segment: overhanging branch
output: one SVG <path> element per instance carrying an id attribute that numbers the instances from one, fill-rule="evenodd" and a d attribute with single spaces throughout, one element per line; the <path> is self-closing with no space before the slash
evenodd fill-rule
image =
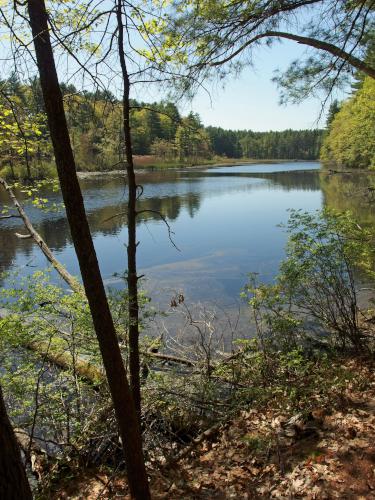
<path id="1" fill-rule="evenodd" d="M 355 68 L 363 72 L 375 80 L 375 68 L 367 64 L 367 63 L 333 44 L 312 38 L 281 31 L 267 31 L 257 35 L 247 41 L 240 47 L 225 58 L 209 63 L 210 66 L 220 66 L 233 59 L 251 45 L 260 40 L 266 38 L 282 38 L 296 41 L 297 43 L 313 47 L 319 50 L 322 50 L 331 54 L 345 61 Z"/>

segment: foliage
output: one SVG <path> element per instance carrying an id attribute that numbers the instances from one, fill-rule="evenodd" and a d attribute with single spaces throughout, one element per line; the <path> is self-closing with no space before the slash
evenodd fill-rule
<path id="1" fill-rule="evenodd" d="M 198 114 L 191 113 L 186 117 L 181 116 L 176 106 L 172 102 L 148 103 L 131 100 L 131 123 L 134 155 L 155 155 L 154 164 L 159 162 L 196 162 L 209 159 L 216 155 L 232 158 L 279 159 L 317 159 L 323 134 L 321 130 L 310 130 L 274 132 L 232 131 L 214 127 L 203 127 Z M 0 165 L 2 176 L 12 178 L 40 178 L 56 176 L 40 87 L 38 78 L 22 84 L 14 75 L 2 83 L 15 107 L 13 114 L 6 101 L 0 99 L 0 148 L 3 152 Z M 115 169 L 124 162 L 120 103 L 111 93 L 79 91 L 72 85 L 63 84 L 62 88 L 71 140 L 78 168 L 83 171 Z M 1 109 L 5 115 L 1 119 Z"/>
<path id="2" fill-rule="evenodd" d="M 1 93 L 0 98 L 0 151 L 1 155 L 0 168 L 8 167 L 15 178 L 15 166 L 21 163 L 24 170 L 24 177 L 29 178 L 34 177 L 38 167 L 50 152 L 50 148 L 46 134 L 46 120 L 43 114 L 38 113 L 34 113 L 29 109 L 25 108 L 25 101 L 18 95 L 13 95 L 6 98 Z"/>
<path id="3" fill-rule="evenodd" d="M 0 299 L 6 313 L 0 319 L 0 358 L 3 369 L 0 376 L 12 418 L 32 436 L 36 435 L 46 440 L 48 446 L 55 442 L 57 449 L 52 451 L 72 453 L 75 448 L 80 449 L 83 445 L 88 453 L 87 437 L 101 432 L 97 417 L 105 411 L 113 417 L 100 354 L 87 301 L 83 294 L 71 292 L 51 282 L 50 271 L 44 272 L 39 271 L 30 276 L 23 278 L 15 275 L 12 287 L 1 290 Z M 125 361 L 128 357 L 127 328 L 127 291 L 109 292 L 109 301 Z M 147 301 L 141 296 L 141 306 Z"/>
<path id="4" fill-rule="evenodd" d="M 331 333 L 330 340 L 344 347 L 349 344 L 358 348 L 363 347 L 364 335 L 360 324 L 356 285 L 356 273 L 360 272 L 369 277 L 374 277 L 372 266 L 374 255 L 372 235 L 369 231 L 359 226 L 351 217 L 350 213 L 337 213 L 327 210 L 311 214 L 292 210 L 286 229 L 290 235 L 286 251 L 286 259 L 280 264 L 280 272 L 274 285 L 258 285 L 252 278 L 244 293 L 252 309 L 263 349 L 269 346 L 289 347 L 301 345 L 301 339 L 308 337 L 313 340 L 319 340 L 324 332 Z M 313 336 L 316 329 L 318 334 Z"/>
<path id="5" fill-rule="evenodd" d="M 362 87 L 347 101 L 343 103 L 340 110 L 334 116 L 331 123 L 321 151 L 321 158 L 324 163 L 328 165 L 332 165 L 343 168 L 375 168 L 375 81 L 370 78 L 365 78 Z"/>
<path id="6" fill-rule="evenodd" d="M 37 178 L 43 176 L 43 172 L 50 172 L 53 159 L 42 99 L 39 80 L 34 79 L 27 83 L 21 83 L 15 75 L 0 83 L 7 91 L 7 98 L 15 104 L 11 111 L 6 100 L 0 98 L 0 148 L 4 148 L 0 165 L 3 174 L 14 178 L 19 177 L 26 160 L 31 173 L 27 177 Z M 63 85 L 62 88 L 69 130 L 76 161 L 80 170 L 106 170 L 113 169 L 124 162 L 122 124 L 122 105 L 111 93 L 79 91 L 72 85 Z M 172 102 L 148 103 L 131 100 L 131 122 L 134 154 L 139 155 L 146 155 L 153 153 L 162 158 L 186 160 L 211 157 L 211 150 L 209 140 L 198 117 L 193 115 L 182 119 L 176 106 Z"/>
<path id="7" fill-rule="evenodd" d="M 34 276 L 22 279 L 16 279 L 13 288 L 1 290 L 2 305 L 6 306 L 7 314 L 0 319 L 1 343 L 0 353 L 3 370 L 0 380 L 6 393 L 11 417 L 32 436 L 37 436 L 46 439 L 46 447 L 60 453 L 65 444 L 70 453 L 81 440 L 81 436 L 92 415 L 91 411 L 98 411 L 102 401 L 95 405 L 91 395 L 91 391 L 77 371 L 79 360 L 84 355 L 87 364 L 96 363 L 99 358 L 87 304 L 84 298 L 78 294 L 73 294 L 50 283 L 48 273 L 36 272 Z M 59 369 L 54 361 L 64 356 L 71 364 L 64 370 Z"/>
<path id="8" fill-rule="evenodd" d="M 236 131 L 213 127 L 207 127 L 206 130 L 210 138 L 213 150 L 215 154 L 222 155 L 231 158 L 278 159 L 291 159 L 312 160 L 318 158 L 323 135 L 322 130 L 293 130 L 260 132 L 256 132 L 249 130 L 242 130 Z"/>
<path id="9" fill-rule="evenodd" d="M 281 98 L 283 102 L 290 100 L 297 102 L 323 90 L 325 95 L 329 94 L 336 85 L 347 84 L 350 79 L 353 67 L 358 67 L 358 62 L 366 63 L 366 46 L 369 34 L 373 28 L 373 5 L 366 2 L 339 2 L 333 0 L 269 2 L 265 0 L 259 0 L 254 2 L 244 1 L 233 3 L 220 0 L 191 1 L 187 4 L 181 1 L 173 2 L 162 23 L 158 28 L 162 35 L 163 66 L 171 65 L 177 68 L 176 72 L 184 65 L 186 69 L 187 81 L 183 81 L 182 87 L 194 87 L 207 77 L 221 79 L 230 74 L 236 74 L 245 67 L 253 65 L 260 46 L 269 47 L 277 41 L 290 40 L 304 45 L 311 50 L 304 56 L 293 62 L 286 72 L 277 75 L 275 79 L 281 88 Z M 157 47 L 153 52 L 154 59 L 158 59 Z M 369 73 L 374 72 L 374 68 L 369 64 Z"/>

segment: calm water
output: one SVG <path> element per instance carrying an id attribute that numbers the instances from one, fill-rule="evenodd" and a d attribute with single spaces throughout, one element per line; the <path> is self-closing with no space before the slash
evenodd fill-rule
<path id="1" fill-rule="evenodd" d="M 174 233 L 173 239 L 179 251 L 170 242 L 166 226 L 154 212 L 144 213 L 138 227 L 138 264 L 140 272 L 146 276 L 142 286 L 150 293 L 154 303 L 163 308 L 167 307 L 174 293 L 182 291 L 188 303 L 205 302 L 229 309 L 239 302 L 239 294 L 249 272 L 259 272 L 261 280 L 271 280 L 277 271 L 280 260 L 283 256 L 286 236 L 277 225 L 287 220 L 287 209 L 292 208 L 314 210 L 326 205 L 338 208 L 354 208 L 366 222 L 374 220 L 374 209 L 367 201 L 364 206 L 353 200 L 353 192 L 361 187 L 356 184 L 366 181 L 319 174 L 319 162 L 239 165 L 231 167 L 202 168 L 188 171 L 152 172 L 138 175 L 138 181 L 145 189 L 138 209 L 159 211 L 167 218 Z M 108 286 L 122 287 L 124 282 L 117 276 L 126 270 L 126 219 L 119 214 L 125 210 L 126 198 L 123 177 L 104 177 L 81 180 L 90 224 L 103 275 Z M 0 221 L 0 270 L 5 271 L 16 269 L 28 274 L 47 265 L 45 259 L 31 240 L 20 240 L 13 235 L 15 231 L 22 232 L 22 227 L 17 219 Z M 43 236 L 56 255 L 73 274 L 79 274 L 78 267 L 64 213 L 41 213 L 29 205 L 28 212 L 36 228 Z M 52 201 L 60 201 L 59 194 L 46 192 L 46 196 Z M 0 204 L 8 204 L 5 195 L 0 193 Z M 6 287 L 6 279 L 1 284 Z"/>

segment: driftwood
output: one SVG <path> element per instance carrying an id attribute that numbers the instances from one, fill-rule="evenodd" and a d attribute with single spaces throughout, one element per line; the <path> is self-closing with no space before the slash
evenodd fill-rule
<path id="1" fill-rule="evenodd" d="M 83 379 L 95 385 L 104 381 L 104 373 L 99 367 L 90 363 L 79 357 L 73 358 L 70 352 L 59 349 L 53 346 L 47 341 L 34 341 L 23 344 L 24 347 L 42 356 L 47 360 L 64 370 L 70 370 L 74 369 L 77 375 Z"/>
<path id="2" fill-rule="evenodd" d="M 194 362 L 186 358 L 183 358 L 171 355 L 155 352 L 148 351 L 146 352 L 141 352 L 142 355 L 146 357 L 150 357 L 161 360 L 162 361 L 171 362 L 179 364 L 182 364 L 193 367 L 195 364 Z"/>
<path id="3" fill-rule="evenodd" d="M 76 278 L 73 277 L 55 257 L 50 249 L 39 233 L 35 229 L 22 206 L 17 199 L 12 189 L 4 179 L 0 177 L 0 184 L 3 186 L 17 211 L 24 224 L 24 225 L 28 232 L 26 235 L 16 233 L 16 236 L 22 239 L 29 238 L 33 238 L 34 240 L 48 260 L 73 291 L 77 292 L 81 292 L 83 289 L 81 285 Z"/>
<path id="4" fill-rule="evenodd" d="M 27 462 L 30 463 L 31 469 L 39 481 L 40 480 L 45 469 L 46 468 L 49 456 L 46 450 L 40 446 L 38 442 L 30 437 L 29 433 L 21 428 L 14 428 L 14 432 L 19 445 L 25 457 Z"/>

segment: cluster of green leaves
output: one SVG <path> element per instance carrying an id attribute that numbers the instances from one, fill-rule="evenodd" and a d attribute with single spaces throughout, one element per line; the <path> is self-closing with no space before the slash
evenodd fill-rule
<path id="1" fill-rule="evenodd" d="M 75 293 L 51 282 L 51 271 L 44 272 L 39 271 L 28 277 L 13 276 L 12 286 L 1 290 L 0 300 L 5 312 L 0 319 L 0 358 L 2 369 L 0 377 L 12 418 L 16 419 L 19 426 L 44 437 L 53 442 L 74 445 L 85 442 L 87 432 L 98 432 L 98 429 L 90 429 L 90 422 L 95 419 L 103 406 L 111 407 L 103 373 L 101 358 L 94 331 L 87 301 L 83 293 Z M 110 302 L 119 335 L 124 339 L 122 343 L 124 358 L 128 357 L 126 337 L 127 327 L 126 292 L 110 293 Z"/>
<path id="2" fill-rule="evenodd" d="M 24 108 L 22 100 L 19 96 L 15 95 L 10 99 L 0 99 L 0 137 L 1 167 L 8 167 L 14 177 L 17 164 L 23 165 L 29 179 L 31 176 L 30 164 L 37 159 L 41 160 L 42 156 L 42 149 L 48 148 L 43 136 L 46 132 L 46 120 L 42 113 L 33 113 Z"/>
<path id="3" fill-rule="evenodd" d="M 50 283 L 50 273 L 37 272 L 32 277 L 24 278 L 15 277 L 13 287 L 8 289 L 2 289 L 0 298 L 6 313 L 0 320 L 0 353 L 3 370 L 1 374 L 1 383 L 4 388 L 11 416 L 16 420 L 19 426 L 55 442 L 72 443 L 77 439 L 85 422 L 85 403 L 83 393 L 87 397 L 90 393 L 75 372 L 75 366 L 78 356 L 86 356 L 87 362 L 98 362 L 99 357 L 92 333 L 91 321 L 86 301 L 78 294 L 73 294 Z M 72 363 L 68 370 L 60 370 L 53 361 L 56 357 Z"/>
<path id="4" fill-rule="evenodd" d="M 30 182 L 26 186 L 19 182 L 16 182 L 11 185 L 12 189 L 18 190 L 24 195 L 24 199 L 34 207 L 44 211 L 53 212 L 59 212 L 63 207 L 62 203 L 51 202 L 44 194 L 46 189 L 49 192 L 59 192 L 59 184 L 57 179 L 53 178 L 54 179 L 46 179 Z"/>
<path id="5" fill-rule="evenodd" d="M 98 436 L 117 432 L 100 353 L 87 300 L 83 292 L 73 292 L 58 284 L 51 268 L 25 277 L 13 274 L 7 276 L 9 286 L 0 290 L 0 303 L 3 311 L 0 317 L 0 381 L 5 393 L 10 415 L 20 427 L 47 440 L 47 444 L 60 443 L 56 450 L 69 453 L 90 448 L 89 436 Z M 127 290 L 108 290 L 108 298 L 125 364 L 128 362 L 128 323 Z M 153 313 L 152 308 L 144 309 L 149 300 L 143 292 L 139 298 L 142 315 L 142 326 Z M 141 348 L 146 351 L 151 345 L 155 348 L 155 340 L 144 337 Z M 110 424 L 100 416 L 104 413 L 111 416 Z"/>

